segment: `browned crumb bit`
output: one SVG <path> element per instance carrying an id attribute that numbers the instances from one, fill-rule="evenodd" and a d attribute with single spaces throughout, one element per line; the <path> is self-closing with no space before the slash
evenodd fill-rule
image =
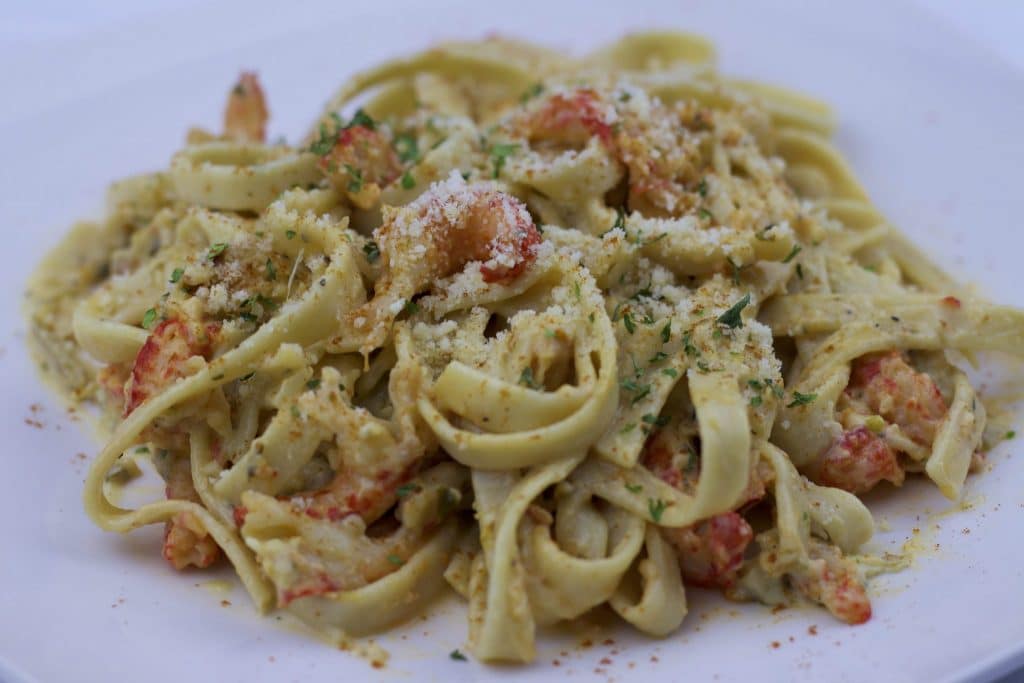
<path id="1" fill-rule="evenodd" d="M 613 662 L 609 658 L 605 657 L 605 658 L 600 659 L 599 664 L 606 666 L 610 666 Z"/>
<path id="2" fill-rule="evenodd" d="M 771 646 L 773 649 L 777 649 L 781 646 L 780 642 L 776 641 L 772 641 Z"/>
<path id="3" fill-rule="evenodd" d="M 221 606 L 226 607 L 231 606 L 231 602 L 225 599 L 220 601 Z"/>
<path id="4" fill-rule="evenodd" d="M 610 646 L 615 644 L 615 641 L 611 638 L 604 640 L 602 643 L 603 645 Z"/>
<path id="5" fill-rule="evenodd" d="M 561 664 L 560 660 L 556 659 L 555 659 L 553 660 L 552 661 L 552 665 L 557 667 L 558 666 L 562 665 Z"/>
<path id="6" fill-rule="evenodd" d="M 384 668 L 385 664 L 381 661 L 379 660 L 373 660 L 371 663 L 372 667 L 376 669 L 380 669 Z"/>
<path id="7" fill-rule="evenodd" d="M 816 625 L 812 625 L 808 627 L 808 631 L 809 635 L 815 636 L 818 633 Z"/>
<path id="8" fill-rule="evenodd" d="M 585 639 L 580 643 L 580 647 L 585 648 L 589 648 L 593 646 L 593 642 L 592 640 L 588 638 L 589 639 Z"/>

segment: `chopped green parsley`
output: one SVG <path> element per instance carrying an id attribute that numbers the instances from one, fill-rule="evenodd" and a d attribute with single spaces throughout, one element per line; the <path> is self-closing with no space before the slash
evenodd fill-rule
<path id="1" fill-rule="evenodd" d="M 732 328 L 743 327 L 743 321 L 741 315 L 742 310 L 750 303 L 750 295 L 748 292 L 744 297 L 717 318 L 718 323 L 727 327 Z"/>

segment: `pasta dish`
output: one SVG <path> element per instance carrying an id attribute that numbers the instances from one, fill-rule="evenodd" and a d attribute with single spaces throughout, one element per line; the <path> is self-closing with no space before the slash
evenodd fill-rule
<path id="1" fill-rule="evenodd" d="M 718 588 L 732 599 L 776 605 L 814 602 L 845 623 L 870 619 L 869 578 L 902 567 L 901 557 L 866 553 L 874 522 L 860 496 L 923 476 L 954 501 L 987 449 L 986 408 L 963 370 L 979 351 L 1024 351 L 1024 313 L 984 301 L 949 278 L 881 216 L 828 138 L 835 124 L 828 106 L 800 94 L 718 75 L 710 43 L 685 33 L 634 34 L 580 59 L 507 38 L 445 45 L 362 72 L 344 84 L 298 144 L 267 140 L 268 105 L 256 74 L 243 73 L 228 95 L 222 132 L 193 129 L 167 169 L 114 183 L 104 221 L 79 223 L 40 265 L 28 288 L 31 342 L 44 376 L 74 402 L 94 403 L 106 441 L 86 477 L 86 513 L 104 530 L 126 532 L 148 524 L 164 524 L 163 557 L 177 569 L 209 567 L 226 556 L 260 612 L 285 609 L 322 632 L 366 636 L 417 614 L 447 585 L 468 602 L 468 650 L 481 661 L 531 662 L 537 626 L 572 620 L 601 605 L 651 637 L 672 634 L 687 615 L 686 585 Z M 123 508 L 117 492 L 142 466 L 163 477 L 166 499 Z"/>

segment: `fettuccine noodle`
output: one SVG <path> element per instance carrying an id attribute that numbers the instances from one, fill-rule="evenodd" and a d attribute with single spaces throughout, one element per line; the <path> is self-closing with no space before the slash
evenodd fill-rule
<path id="1" fill-rule="evenodd" d="M 825 104 L 775 87 L 720 77 L 709 42 L 683 33 L 635 34 L 580 60 L 507 39 L 444 45 L 355 76 L 337 92 L 300 145 L 266 143 L 267 104 L 256 76 L 245 73 L 229 95 L 223 134 L 194 130 L 167 170 L 115 183 L 104 222 L 79 224 L 40 266 L 29 288 L 32 343 L 45 375 L 73 399 L 100 405 L 109 434 L 85 481 L 85 511 L 103 529 L 126 532 L 146 524 L 165 524 L 163 555 L 175 568 L 206 567 L 227 556 L 259 610 L 287 609 L 318 628 L 357 636 L 382 631 L 418 612 L 447 585 L 468 600 L 470 652 L 485 662 L 534 660 L 536 627 L 573 619 L 604 603 L 638 630 L 659 638 L 677 629 L 687 613 L 685 584 L 717 587 L 734 599 L 819 603 L 844 622 L 861 623 L 871 616 L 865 578 L 880 561 L 860 554 L 874 526 L 858 495 L 920 473 L 954 501 L 984 454 L 985 405 L 949 351 L 1024 351 L 1024 313 L 971 297 L 884 220 L 828 137 L 835 123 Z M 149 459 L 166 483 L 167 499 L 127 510 L 110 499 L 110 483 L 130 476 L 135 459 Z"/>

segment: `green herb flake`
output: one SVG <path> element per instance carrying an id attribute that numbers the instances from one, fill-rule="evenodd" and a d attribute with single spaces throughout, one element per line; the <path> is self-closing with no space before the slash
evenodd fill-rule
<path id="1" fill-rule="evenodd" d="M 369 115 L 365 113 L 363 109 L 359 107 L 346 127 L 349 128 L 360 126 L 373 130 L 376 128 L 376 123 Z"/>
<path id="2" fill-rule="evenodd" d="M 321 384 L 321 379 L 317 378 L 313 378 L 306 382 L 306 387 L 310 390 L 315 390 L 319 388 Z"/>
<path id="3" fill-rule="evenodd" d="M 228 248 L 228 244 L 225 242 L 220 242 L 211 245 L 207 253 L 207 259 L 211 261 L 215 260 L 219 256 Z"/>
<path id="4" fill-rule="evenodd" d="M 638 379 L 643 376 L 644 371 L 636 361 L 634 355 L 630 352 L 630 357 L 631 365 L 633 366 L 634 376 Z"/>
<path id="5" fill-rule="evenodd" d="M 648 499 L 648 508 L 650 516 L 655 523 L 659 523 L 662 517 L 663 513 L 667 506 L 666 502 L 660 499 Z"/>
<path id="6" fill-rule="evenodd" d="M 420 487 L 414 483 L 407 483 L 398 487 L 396 493 L 399 499 L 403 499 L 419 491 Z"/>
<path id="7" fill-rule="evenodd" d="M 643 490 L 643 486 L 639 484 L 633 484 L 625 483 L 625 488 L 630 492 L 635 494 L 640 492 Z"/>
<path id="8" fill-rule="evenodd" d="M 363 250 L 368 262 L 375 263 L 379 258 L 380 254 L 380 250 L 375 241 L 369 241 L 363 246 Z"/>
<path id="9" fill-rule="evenodd" d="M 1016 434 L 1015 430 L 1011 430 L 1006 432 L 1005 436 L 1005 440 L 1011 440 L 1015 438 Z"/>
<path id="10" fill-rule="evenodd" d="M 812 393 L 804 394 L 794 390 L 793 395 L 793 400 L 786 407 L 790 408 L 798 406 L 807 405 L 813 402 L 817 397 L 817 393 Z"/>
<path id="11" fill-rule="evenodd" d="M 673 368 L 665 368 L 661 370 L 662 374 L 674 379 L 678 377 L 678 371 Z"/>
<path id="12" fill-rule="evenodd" d="M 412 189 L 416 186 L 416 182 L 414 178 L 407 169 L 403 174 L 400 182 L 402 188 L 407 190 Z"/>
<path id="13" fill-rule="evenodd" d="M 767 387 L 770 388 L 775 397 L 781 399 L 784 395 L 783 389 L 781 385 L 777 385 L 770 379 L 765 379 L 764 382 Z"/>
<path id="14" fill-rule="evenodd" d="M 394 554 L 389 554 L 387 557 L 388 562 L 396 566 L 401 566 L 405 563 L 400 557 Z"/>
<path id="15" fill-rule="evenodd" d="M 329 132 L 325 124 L 321 123 L 319 127 L 319 138 L 310 144 L 308 151 L 321 157 L 328 155 L 334 147 L 338 139 L 338 131 Z"/>
<path id="16" fill-rule="evenodd" d="M 519 98 L 520 103 L 525 104 L 530 100 L 537 97 L 543 92 L 544 88 L 543 83 L 537 82 L 528 88 Z"/>
<path id="17" fill-rule="evenodd" d="M 763 402 L 762 396 L 758 395 L 754 395 L 750 400 L 750 406 L 756 408 L 761 406 Z"/>
<path id="18" fill-rule="evenodd" d="M 704 208 L 698 209 L 698 216 L 703 220 L 712 220 L 713 216 L 710 211 Z"/>
<path id="19" fill-rule="evenodd" d="M 651 389 L 651 384 L 645 384 L 643 385 L 639 385 L 636 393 L 632 400 L 630 406 L 634 405 L 644 398 L 650 393 Z"/>
<path id="20" fill-rule="evenodd" d="M 796 273 L 799 279 L 803 280 L 804 279 L 804 275 L 802 267 L 802 264 L 798 263 L 797 262 L 796 269 Z"/>
<path id="21" fill-rule="evenodd" d="M 255 371 L 253 371 L 241 377 L 239 381 L 245 382 L 249 380 L 256 375 Z"/>
<path id="22" fill-rule="evenodd" d="M 657 363 L 665 360 L 669 358 L 668 354 L 661 351 L 657 351 L 648 361 L 649 364 Z"/>
<path id="23" fill-rule="evenodd" d="M 134 452 L 137 454 L 146 454 L 150 453 L 150 449 L 148 447 L 144 446 L 138 446 L 140 447 L 136 447 Z"/>
<path id="24" fill-rule="evenodd" d="M 294 238 L 297 234 L 295 230 L 289 230 L 291 229 L 287 230 L 286 229 L 285 235 L 288 240 L 294 239 Z"/>
<path id="25" fill-rule="evenodd" d="M 297 405 L 292 405 L 290 409 L 290 411 L 291 415 L 295 418 L 301 418 L 301 413 Z"/>
<path id="26" fill-rule="evenodd" d="M 184 273 L 184 268 L 178 267 L 173 270 L 169 281 L 172 283 L 178 283 L 181 279 Z"/>
<path id="27" fill-rule="evenodd" d="M 407 301 L 403 307 L 403 311 L 411 315 L 417 313 L 420 309 L 417 303 L 411 300 Z"/>
<path id="28" fill-rule="evenodd" d="M 628 312 L 623 315 L 622 319 L 626 330 L 629 334 L 633 334 L 635 332 L 636 326 L 630 314 Z"/>
<path id="29" fill-rule="evenodd" d="M 493 165 L 493 173 L 492 177 L 495 179 L 499 178 L 508 157 L 515 153 L 520 148 L 518 144 L 511 143 L 507 144 L 498 144 L 491 146 L 490 153 Z"/>
<path id="30" fill-rule="evenodd" d="M 457 661 L 467 661 L 467 659 L 458 649 L 454 649 L 456 650 L 451 651 L 449 655 L 450 659 Z"/>
<path id="31" fill-rule="evenodd" d="M 671 338 L 671 320 L 664 325 L 660 332 L 661 339 L 663 343 L 668 343 Z"/>
<path id="32" fill-rule="evenodd" d="M 527 367 L 523 369 L 519 378 L 519 384 L 534 389 L 539 388 L 535 381 L 532 367 Z"/>
<path id="33" fill-rule="evenodd" d="M 670 422 L 670 418 L 666 416 L 661 416 L 648 413 L 643 415 L 641 419 L 645 423 L 655 426 L 661 427 L 665 426 Z"/>
<path id="34" fill-rule="evenodd" d="M 651 389 L 651 385 L 637 383 L 635 379 L 631 378 L 621 381 L 621 387 L 626 390 L 635 393 L 630 405 L 634 405 L 639 401 L 650 393 Z"/>
<path id="35" fill-rule="evenodd" d="M 644 297 L 649 298 L 653 298 L 653 293 L 650 287 L 651 283 L 649 283 L 635 292 L 630 298 L 634 300 L 638 300 Z"/>
<path id="36" fill-rule="evenodd" d="M 706 179 L 701 179 L 697 187 L 698 194 L 702 197 L 706 197 L 708 189 L 708 185 L 707 184 Z"/>
<path id="37" fill-rule="evenodd" d="M 789 263 L 794 258 L 802 251 L 802 247 L 798 244 L 795 244 L 790 252 L 783 261 L 783 263 Z"/>
<path id="38" fill-rule="evenodd" d="M 630 423 L 625 426 L 618 432 L 621 434 L 626 434 L 632 431 L 638 426 L 637 423 Z"/>
<path id="39" fill-rule="evenodd" d="M 732 269 L 732 278 L 734 285 L 739 286 L 740 284 L 740 274 L 745 269 L 751 267 L 751 264 L 742 265 L 733 261 L 731 257 L 727 257 L 727 261 Z"/>
<path id="40" fill-rule="evenodd" d="M 626 228 L 625 215 L 625 210 L 621 207 L 616 207 L 616 218 L 613 224 L 612 229 L 622 229 L 624 232 Z"/>
<path id="41" fill-rule="evenodd" d="M 147 330 L 153 329 L 157 318 L 157 311 L 153 308 L 149 308 L 144 314 L 142 321 L 142 327 Z"/>
<path id="42" fill-rule="evenodd" d="M 740 327 L 743 327 L 743 321 L 741 315 L 742 310 L 750 303 L 750 295 L 748 292 L 744 297 L 717 318 L 718 323 L 732 329 Z"/>
<path id="43" fill-rule="evenodd" d="M 404 163 L 411 162 L 415 162 L 419 160 L 419 155 L 418 142 L 415 136 L 411 134 L 400 134 L 395 137 L 393 144 L 400 161 Z"/>
<path id="44" fill-rule="evenodd" d="M 344 165 L 346 172 L 350 178 L 347 189 L 350 193 L 358 193 L 363 189 L 364 182 L 362 170 L 349 164 Z"/>
<path id="45" fill-rule="evenodd" d="M 683 341 L 684 353 L 689 356 L 695 356 L 700 355 L 699 350 L 693 345 L 690 331 L 686 331 L 683 336 Z"/>
<path id="46" fill-rule="evenodd" d="M 770 224 L 755 234 L 756 239 L 763 241 L 774 241 L 774 236 L 767 235 L 775 226 L 775 224 Z"/>
<path id="47" fill-rule="evenodd" d="M 266 272 L 266 279 L 269 281 L 276 281 L 277 277 L 277 271 L 275 266 L 271 258 L 267 258 L 265 266 Z"/>

